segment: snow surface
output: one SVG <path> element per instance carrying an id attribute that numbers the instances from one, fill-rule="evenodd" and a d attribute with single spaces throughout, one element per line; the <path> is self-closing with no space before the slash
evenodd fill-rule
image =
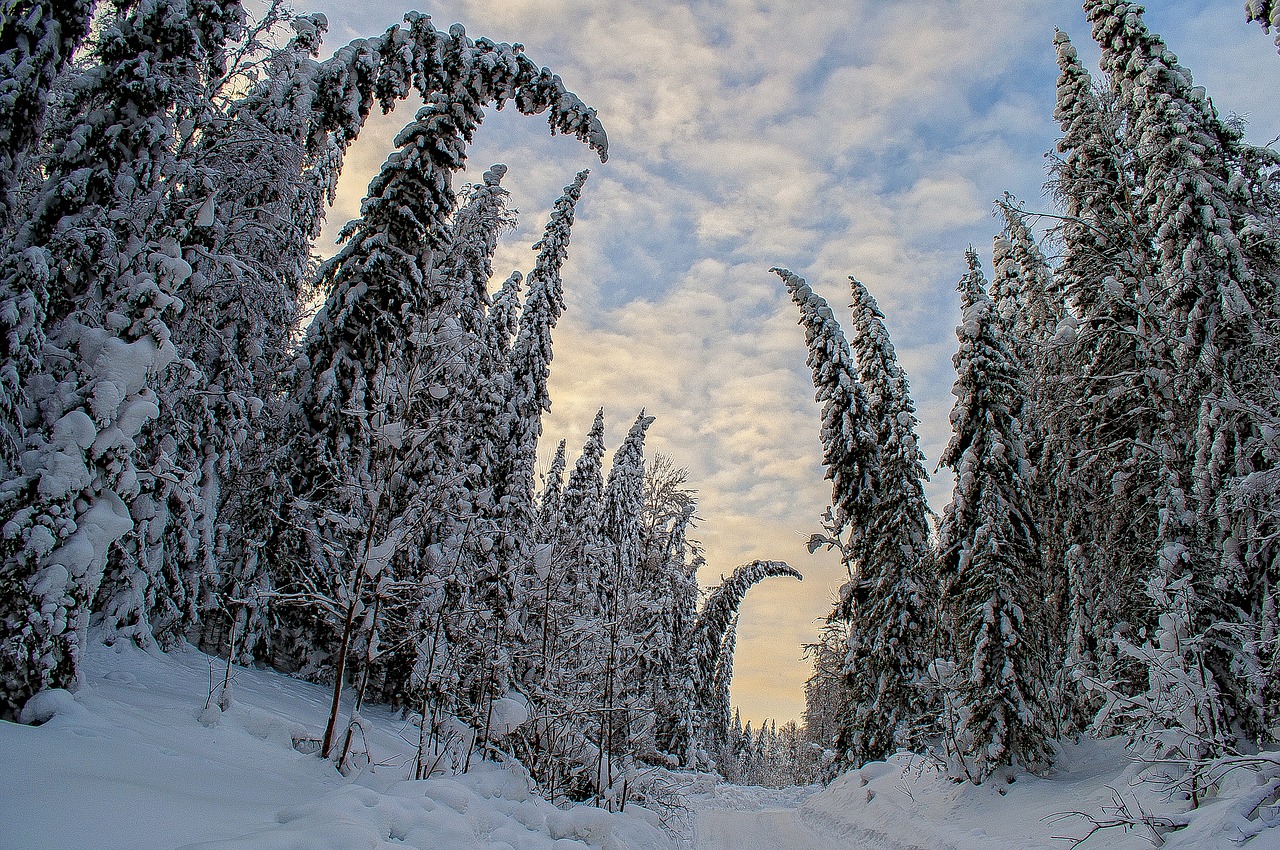
<path id="1" fill-rule="evenodd" d="M 831 848 L 896 850 L 1027 850 L 1068 847 L 1089 828 L 1084 819 L 1055 817 L 1075 810 L 1099 814 L 1117 792 L 1148 811 L 1175 811 L 1150 786 L 1134 784 L 1137 768 L 1119 741 L 1082 743 L 1063 749 L 1054 776 L 975 786 L 954 783 L 904 754 L 847 774 L 827 787 L 772 789 L 728 785 L 706 775 L 681 777 L 691 817 L 679 837 L 660 829 L 656 814 L 632 805 L 621 815 L 581 805 L 563 811 L 531 794 L 523 771 L 486 763 L 464 776 L 407 781 L 416 730 L 382 707 L 364 708 L 375 768 L 346 779 L 327 762 L 294 749 L 294 739 L 319 736 L 330 693 L 323 687 L 264 670 L 236 668 L 225 710 L 207 696 L 223 676 L 223 663 L 190 649 L 168 653 L 96 646 L 87 653 L 84 685 L 74 694 L 50 690 L 29 703 L 24 717 L 39 727 L 0 722 L 0 850 L 98 850 L 150 848 L 201 850 L 351 850 L 416 847 L 437 850 L 676 850 L 827 850 Z M 1211 850 L 1239 847 L 1236 797 L 1247 789 L 1227 786 L 1223 798 L 1204 803 L 1186 829 L 1166 835 L 1166 847 Z M 1153 846 L 1139 832 L 1100 831 L 1082 846 L 1126 850 Z M 1251 850 L 1280 850 L 1280 829 L 1268 830 L 1242 846 Z M 512 699 L 509 721 L 516 720 L 525 707 Z"/>
<path id="2" fill-rule="evenodd" d="M 1120 739 L 1086 740 L 1061 749 L 1056 768 L 1048 779 L 1022 774 L 1009 784 L 996 777 L 981 786 L 953 782 L 912 756 L 901 754 L 847 773 L 800 805 L 800 819 L 807 827 L 845 836 L 850 846 L 914 850 L 1034 850 L 1069 847 L 1089 832 L 1090 822 L 1070 813 L 1079 811 L 1101 819 L 1118 794 L 1132 807 L 1150 813 L 1181 812 L 1178 802 L 1164 800 L 1153 785 L 1136 781 L 1139 768 Z M 1245 791 L 1228 780 L 1224 785 L 1224 798 L 1204 802 L 1186 829 L 1166 834 L 1164 847 L 1209 850 L 1240 847 L 1236 797 Z M 1153 847 L 1145 833 L 1114 828 L 1096 832 L 1082 847 L 1123 850 Z M 1251 850 L 1280 850 L 1280 831 L 1272 828 L 1243 845 Z M 1241 782 L 1252 783 L 1252 777 L 1241 777 Z"/>
<path id="3" fill-rule="evenodd" d="M 151 654 L 129 647 L 90 649 L 85 665 L 85 684 L 73 695 L 57 690 L 39 696 L 29 707 L 29 720 L 48 719 L 40 727 L 0 723 L 0 850 L 138 850 L 179 847 L 194 850 L 355 850 L 382 848 L 533 850 L 662 850 L 676 847 L 676 840 L 656 826 L 656 816 L 632 805 L 624 815 L 583 806 L 563 811 L 531 794 L 523 773 L 487 763 L 465 776 L 406 781 L 416 731 L 384 709 L 366 706 L 375 769 L 346 779 L 327 762 L 293 749 L 294 738 L 320 734 L 330 693 L 325 688 L 267 671 L 235 668 L 229 708 L 205 707 L 212 680 L 221 684 L 224 663 L 192 650 Z"/>

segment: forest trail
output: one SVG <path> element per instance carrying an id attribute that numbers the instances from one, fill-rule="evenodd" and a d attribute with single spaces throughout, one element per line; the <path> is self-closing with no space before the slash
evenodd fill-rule
<path id="1" fill-rule="evenodd" d="M 758 811 L 749 811 L 718 809 L 701 809 L 695 815 L 692 845 L 693 850 L 830 850 L 835 837 L 806 822 L 798 809 L 769 809 Z M 872 844 L 852 843 L 849 835 L 839 836 L 838 846 L 852 850 L 870 850 Z"/>
<path id="2" fill-rule="evenodd" d="M 691 850 L 830 850 L 834 845 L 846 850 L 883 850 L 887 846 L 868 837 L 856 836 L 846 832 L 837 833 L 826 830 L 798 808 L 762 809 L 749 812 L 739 809 L 700 809 L 694 816 L 694 834 L 690 843 Z"/>

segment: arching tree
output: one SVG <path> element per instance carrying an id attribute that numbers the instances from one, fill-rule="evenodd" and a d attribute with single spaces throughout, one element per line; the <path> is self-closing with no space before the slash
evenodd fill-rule
<path id="1" fill-rule="evenodd" d="M 693 720 L 685 730 L 694 737 L 685 741 L 677 738 L 673 753 L 702 750 L 715 753 L 728 732 L 728 686 L 732 673 L 735 626 L 740 606 L 750 588 L 767 578 L 786 575 L 803 581 L 803 575 L 782 561 L 756 560 L 738 567 L 708 594 L 699 611 L 681 655 L 685 658 L 689 677 L 693 683 L 693 703 L 686 708 Z"/>
<path id="2" fill-rule="evenodd" d="M 203 454 L 192 444 L 173 454 L 164 452 L 167 431 L 180 416 L 167 392 L 185 372 L 234 397 L 190 352 L 200 352 L 194 337 L 174 337 L 183 303 L 174 295 L 191 280 L 193 293 L 202 293 L 203 253 L 211 240 L 201 231 L 218 223 L 215 182 L 190 168 L 189 149 L 220 134 L 210 119 L 213 95 L 233 100 L 241 89 L 225 83 L 228 40 L 241 39 L 246 18 L 238 2 L 152 0 L 114 6 L 102 19 L 82 72 L 47 135 L 51 142 L 26 223 L 7 238 L 4 279 L 20 273 L 30 294 L 21 344 L 39 367 L 11 370 L 20 378 L 7 394 L 9 421 L 25 423 L 6 447 L 21 443 L 28 450 L 22 471 L 6 467 L 3 506 L 6 594 L 16 605 L 3 613 L 5 667 L 18 671 L 5 699 L 6 712 L 37 687 L 70 682 L 87 614 L 95 605 L 143 639 L 167 600 L 140 597 L 136 588 L 189 590 L 185 577 L 166 588 L 152 582 L 153 562 L 183 573 L 193 537 L 180 528 L 159 562 L 140 555 L 164 522 L 138 526 L 135 520 L 168 496 L 154 482 L 177 480 L 179 504 L 201 506 L 181 521 L 202 523 L 219 500 Z M 316 17 L 301 19 L 299 37 L 235 106 L 228 127 L 254 119 L 275 134 L 283 111 L 294 110 L 299 169 L 321 189 L 296 196 L 301 232 L 310 232 L 322 213 L 316 200 L 332 188 L 341 156 L 376 99 L 387 109 L 416 85 L 430 106 L 411 132 L 437 133 L 432 166 L 416 204 L 425 237 L 438 247 L 453 206 L 449 180 L 480 117 L 479 106 L 512 102 L 524 113 L 550 112 L 552 130 L 575 134 L 604 154 L 606 140 L 593 112 L 516 47 L 468 39 L 461 27 L 440 34 L 424 16 L 414 15 L 382 37 L 353 44 L 324 64 L 309 60 L 324 21 Z M 109 551 L 121 539 L 136 554 L 114 566 L 113 581 L 100 586 Z M 153 451 L 177 464 L 152 480 L 138 453 Z M 43 358 L 44 341 L 79 358 Z M 190 616 L 190 593 L 176 621 Z"/>

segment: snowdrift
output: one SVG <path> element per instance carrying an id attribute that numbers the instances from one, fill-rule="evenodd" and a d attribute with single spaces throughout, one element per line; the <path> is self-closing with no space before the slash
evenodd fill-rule
<path id="1" fill-rule="evenodd" d="M 807 798 L 800 808 L 800 818 L 849 841 L 852 845 L 897 850 L 1063 850 L 1088 834 L 1093 824 L 1084 815 L 1102 819 L 1117 800 L 1149 814 L 1181 812 L 1186 807 L 1162 797 L 1155 785 L 1138 781 L 1141 766 L 1131 756 L 1121 738 L 1103 741 L 1087 740 L 1062 747 L 1055 772 L 1047 779 L 1024 774 L 1007 783 L 994 778 L 981 786 L 953 782 L 917 758 L 904 753 L 845 774 L 822 791 Z M 1225 780 L 1219 798 L 1202 803 L 1186 828 L 1164 835 L 1164 847 L 1191 850 L 1223 850 L 1241 847 L 1243 821 L 1240 801 L 1254 784 L 1253 774 L 1243 771 Z M 1100 830 L 1081 845 L 1085 848 L 1148 850 L 1154 845 L 1145 831 L 1116 828 Z M 1280 850 L 1280 829 L 1268 829 L 1243 845 L 1250 850 Z"/>
<path id="2" fill-rule="evenodd" d="M 36 727 L 0 722 L 0 850 L 34 850 L 183 848 L 187 850 L 372 850 L 388 848 L 535 850 L 633 850 L 675 847 L 674 839 L 659 828 L 656 816 L 636 806 L 617 814 L 586 806 L 562 810 L 532 794 L 522 769 L 486 763 L 466 775 L 408 782 L 405 778 L 418 731 L 383 708 L 367 708 L 373 769 L 345 779 L 327 761 L 294 750 L 294 740 L 317 736 L 326 716 L 328 689 L 268 671 L 235 668 L 232 700 L 225 711 L 205 704 L 213 681 L 221 682 L 224 663 L 193 650 L 151 654 L 131 647 L 93 648 L 84 662 L 85 684 L 74 694 L 51 690 L 29 705 Z"/>

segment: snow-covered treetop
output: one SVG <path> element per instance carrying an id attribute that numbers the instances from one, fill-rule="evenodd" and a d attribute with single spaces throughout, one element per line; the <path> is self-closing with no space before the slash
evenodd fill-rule
<path id="1" fill-rule="evenodd" d="M 870 536 L 888 538 L 884 541 L 868 540 L 872 548 L 881 543 L 899 544 L 907 550 L 902 555 L 908 560 L 919 560 L 927 551 L 930 513 L 924 493 L 924 483 L 928 479 L 915 431 L 917 420 L 906 377 L 899 364 L 881 312 L 873 296 L 857 278 L 850 277 L 854 323 L 853 348 L 859 367 L 859 381 L 867 397 L 870 426 L 875 432 L 878 449 L 877 475 L 879 490 Z"/>
<path id="2" fill-rule="evenodd" d="M 603 496 L 603 481 L 602 462 L 605 451 L 604 440 L 604 409 L 600 408 L 597 412 L 582 452 L 569 475 L 564 491 L 564 507 L 566 524 L 574 528 L 585 528 L 598 525 Z"/>
<path id="3" fill-rule="evenodd" d="M 443 280 L 437 285 L 443 290 L 439 300 L 457 303 L 450 311 L 459 313 L 465 331 L 476 332 L 484 323 L 485 307 L 489 300 L 487 287 L 492 273 L 492 259 L 501 233 L 515 228 L 515 217 L 508 208 L 509 193 L 500 183 L 507 170 L 506 165 L 496 164 L 484 172 L 481 183 L 471 185 L 465 189 L 458 209 L 453 215 L 448 246 L 436 266 Z"/>
<path id="4" fill-rule="evenodd" d="M 644 478 L 645 470 L 643 450 L 647 429 L 655 419 L 641 410 L 623 442 L 615 452 L 604 490 L 603 517 L 603 530 L 612 544 L 616 557 L 615 565 L 618 585 L 614 590 L 628 591 L 637 571 L 641 554 L 640 518 L 644 500 Z"/>
<path id="5" fill-rule="evenodd" d="M 802 574 L 784 562 L 771 560 L 756 560 L 738 567 L 710 593 L 699 612 L 691 631 L 691 653 L 695 665 L 699 666 L 700 681 L 710 681 L 714 673 L 714 666 L 726 637 L 735 621 L 738 610 L 747 592 L 757 583 L 771 577 L 787 575 L 803 581 Z"/>
<path id="6" fill-rule="evenodd" d="M 1031 361 L 1033 348 L 1044 344 L 1052 337 L 1062 316 L 1061 305 L 1051 297 L 1054 286 L 1049 266 L 1021 212 L 1014 204 L 1011 196 L 998 206 L 1006 219 L 1006 227 L 995 239 L 993 262 L 995 269 L 992 291 L 1001 319 L 1019 347 L 1016 353 L 1025 368 Z"/>
<path id="7" fill-rule="evenodd" d="M 576 206 L 589 171 L 582 170 L 557 201 L 542 238 L 535 246 L 539 251 L 535 266 L 528 278 L 528 293 L 519 325 L 518 335 L 512 352 L 514 397 L 524 419 L 538 424 L 537 430 L 540 435 L 540 412 L 550 409 L 550 398 L 547 389 L 549 367 L 553 356 L 551 334 L 565 307 L 560 271 L 567 254 Z"/>
<path id="8" fill-rule="evenodd" d="M 837 531 L 842 530 L 851 517 L 859 516 L 871 496 L 876 450 L 875 436 L 868 426 L 868 406 L 864 391 L 857 378 L 857 368 L 842 330 L 827 302 L 812 290 L 804 280 L 785 269 L 775 268 L 800 311 L 800 323 L 805 329 L 808 358 L 815 388 L 815 400 L 822 403 L 822 437 L 826 475 L 833 483 L 833 505 L 836 510 Z"/>
<path id="9" fill-rule="evenodd" d="M 1280 4 L 1275 3 L 1271 0 L 1245 0 L 1246 21 L 1251 22 L 1256 22 L 1262 27 L 1264 31 L 1269 33 L 1272 27 L 1276 28 L 1276 45 L 1280 51 Z"/>

